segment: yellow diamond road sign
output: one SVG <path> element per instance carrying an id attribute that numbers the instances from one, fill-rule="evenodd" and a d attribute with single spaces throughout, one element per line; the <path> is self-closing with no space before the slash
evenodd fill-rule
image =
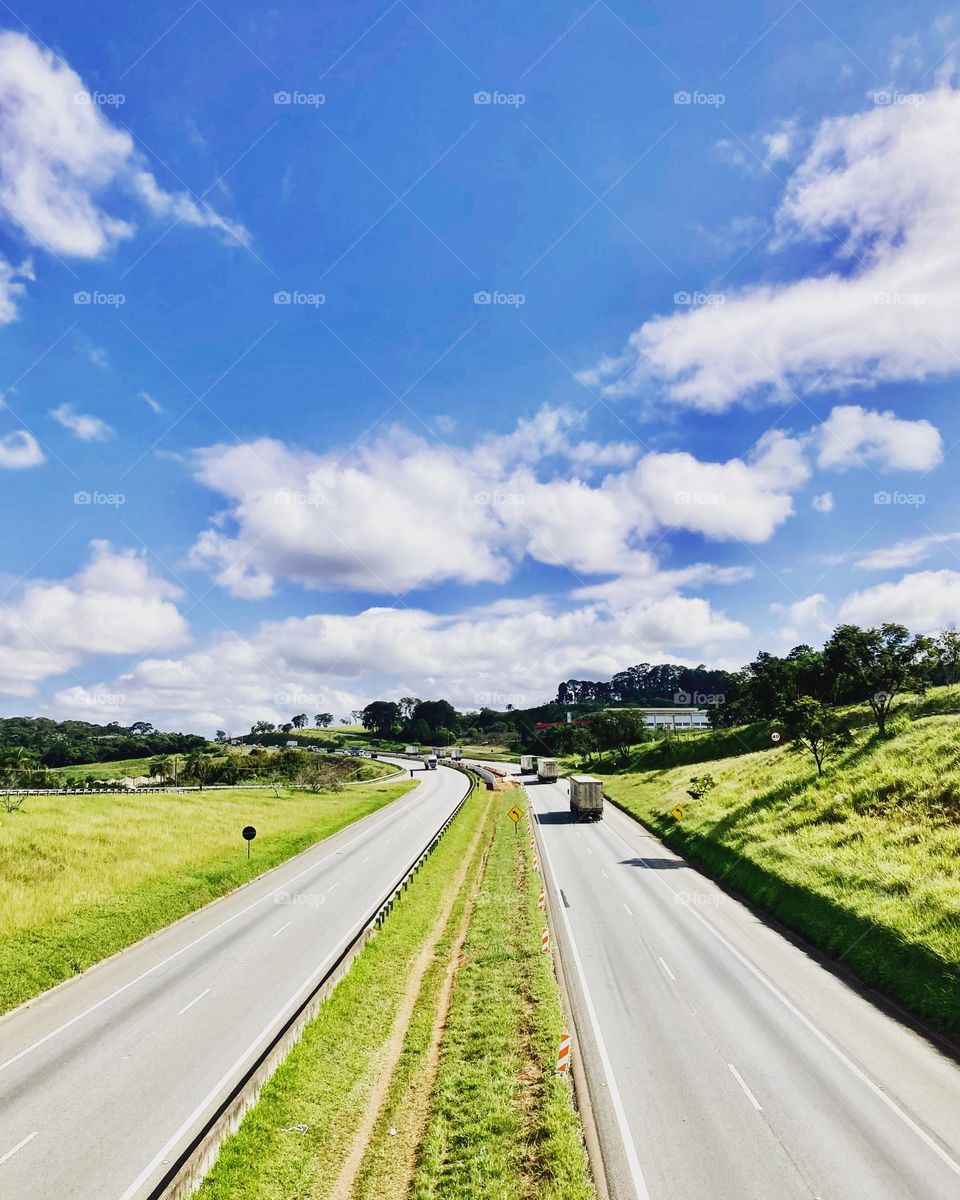
<path id="1" fill-rule="evenodd" d="M 508 815 L 515 823 L 520 821 L 523 815 L 523 811 L 519 806 L 515 805 L 508 811 Z"/>
<path id="2" fill-rule="evenodd" d="M 677 821 L 681 821 L 684 817 L 686 812 L 685 807 L 681 804 L 679 804 L 671 810 L 671 814 Z"/>

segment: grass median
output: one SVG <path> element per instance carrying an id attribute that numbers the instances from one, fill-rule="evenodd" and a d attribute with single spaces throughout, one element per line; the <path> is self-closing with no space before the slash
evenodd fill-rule
<path id="1" fill-rule="evenodd" d="M 226 893 L 404 794 L 411 783 L 355 785 L 334 793 L 275 792 L 269 788 L 170 794 L 29 796 L 18 812 L 0 813 L 0 1013 L 7 1010 Z M 239 830 L 250 823 L 259 831 L 248 862 Z"/>
<path id="2" fill-rule="evenodd" d="M 250 1110 L 237 1134 L 227 1141 L 197 1200 L 404 1200 L 409 1196 L 474 1200 L 491 1197 L 589 1200 L 593 1193 L 570 1083 L 552 1070 L 563 1020 L 551 961 L 539 949 L 538 881 L 530 869 L 526 837 L 515 835 L 501 796 L 476 791 L 376 937 L 370 941 Z M 413 984 L 416 1004 L 403 1013 Z"/>

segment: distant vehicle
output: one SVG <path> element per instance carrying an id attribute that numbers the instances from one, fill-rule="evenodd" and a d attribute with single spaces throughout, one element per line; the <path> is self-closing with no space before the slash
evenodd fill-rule
<path id="1" fill-rule="evenodd" d="M 422 756 L 425 769 L 433 770 L 437 769 L 438 761 L 436 754 L 426 754 Z"/>
<path id="2" fill-rule="evenodd" d="M 537 775 L 540 782 L 555 782 L 558 778 L 558 770 L 556 760 L 551 758 L 538 758 L 537 763 Z"/>
<path id="3" fill-rule="evenodd" d="M 570 811 L 575 821 L 589 821 L 603 819 L 603 797 L 602 782 L 597 778 L 587 775 L 575 775 L 570 778 Z"/>
<path id="4" fill-rule="evenodd" d="M 535 770 L 535 756 L 527 754 L 520 757 L 520 772 L 526 774 L 533 773 Z"/>
<path id="5" fill-rule="evenodd" d="M 417 755 L 418 751 L 417 747 L 408 744 L 405 748 L 404 753 L 407 755 Z"/>
<path id="6" fill-rule="evenodd" d="M 450 749 L 450 756 L 454 761 L 458 761 L 462 759 L 462 751 L 459 746 L 455 746 Z"/>
<path id="7" fill-rule="evenodd" d="M 297 748 L 299 743 L 295 740 L 286 740 L 286 748 Z"/>

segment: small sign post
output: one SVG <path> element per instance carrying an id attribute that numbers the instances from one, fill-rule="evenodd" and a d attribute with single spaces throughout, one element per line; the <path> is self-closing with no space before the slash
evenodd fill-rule
<path id="1" fill-rule="evenodd" d="M 523 816 L 523 811 L 518 805 L 514 805 L 508 812 L 508 815 L 515 825 L 515 831 L 518 837 L 519 835 L 519 823 Z"/>
<path id="2" fill-rule="evenodd" d="M 247 844 L 247 857 L 249 861 L 252 840 L 256 837 L 257 833 L 255 827 L 247 825 L 242 831 L 242 836 Z"/>
<path id="3" fill-rule="evenodd" d="M 678 804 L 671 810 L 671 814 L 678 822 L 683 820 L 686 814 L 686 810 L 683 804 Z"/>

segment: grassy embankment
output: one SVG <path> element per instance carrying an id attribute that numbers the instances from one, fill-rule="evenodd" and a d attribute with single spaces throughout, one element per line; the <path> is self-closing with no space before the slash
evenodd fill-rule
<path id="1" fill-rule="evenodd" d="M 861 978 L 937 1028 L 957 1035 L 960 1027 L 960 715 L 942 715 L 958 707 L 958 689 L 946 687 L 908 701 L 894 722 L 894 736 L 879 740 L 864 719 L 852 745 L 830 763 L 819 780 L 811 757 L 783 746 L 719 759 L 710 753 L 724 734 L 706 735 L 683 745 L 704 747 L 703 765 L 657 766 L 644 771 L 640 754 L 625 772 L 604 777 L 606 792 L 672 845 L 854 971 Z M 710 773 L 718 785 L 699 801 L 685 794 L 692 775 Z M 686 804 L 686 817 L 679 824 L 669 813 L 678 802 Z"/>
<path id="2" fill-rule="evenodd" d="M 367 946 L 261 1095 L 199 1192 L 199 1200 L 287 1200 L 292 1196 L 345 1200 L 478 1200 L 482 1197 L 588 1200 L 593 1194 L 569 1081 L 552 1073 L 563 1018 L 550 960 L 539 952 L 538 881 L 531 871 L 526 835 L 516 835 L 504 812 L 503 798 L 476 791 L 378 935 Z M 436 939 L 425 974 L 413 977 L 418 991 L 410 1022 L 391 1054 L 391 1034 L 410 988 L 412 968 L 430 938 Z"/>
<path id="3" fill-rule="evenodd" d="M 209 902 L 405 793 L 410 783 L 354 786 L 337 793 L 275 792 L 270 788 L 196 793 L 27 797 L 20 812 L 0 813 L 0 1013 Z M 246 823 L 258 828 L 249 863 L 239 831 Z"/>

